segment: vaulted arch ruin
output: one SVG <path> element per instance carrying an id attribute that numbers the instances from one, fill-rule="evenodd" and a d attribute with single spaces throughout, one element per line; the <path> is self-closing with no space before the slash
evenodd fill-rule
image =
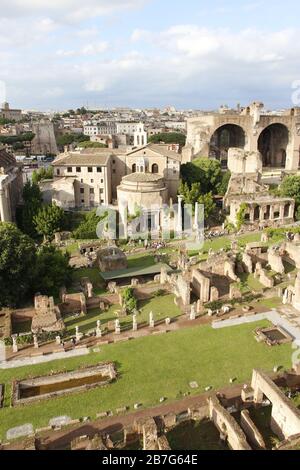
<path id="1" fill-rule="evenodd" d="M 288 128 L 284 125 L 279 123 L 275 123 L 270 125 L 263 130 L 260 135 L 258 141 L 258 149 L 262 156 L 263 167 L 281 168 L 285 168 L 286 166 L 287 150 L 289 142 L 289 133 Z"/>

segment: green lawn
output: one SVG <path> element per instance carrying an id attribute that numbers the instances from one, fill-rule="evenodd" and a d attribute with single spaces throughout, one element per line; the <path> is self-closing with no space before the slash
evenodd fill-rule
<path id="1" fill-rule="evenodd" d="M 244 274 L 239 274 L 239 277 L 241 280 L 242 293 L 255 292 L 261 292 L 264 288 L 264 286 L 260 283 L 258 279 L 255 278 L 253 274 L 242 273 Z"/>
<path id="2" fill-rule="evenodd" d="M 128 255 L 128 268 L 144 268 L 152 266 L 155 264 L 154 256 L 152 255 L 146 255 L 143 253 L 139 254 L 133 255 L 132 256 Z"/>
<path id="3" fill-rule="evenodd" d="M 159 399 L 163 396 L 170 400 L 179 399 L 185 391 L 198 395 L 209 385 L 216 389 L 229 385 L 229 379 L 234 376 L 240 384 L 250 379 L 253 368 L 262 368 L 270 372 L 276 364 L 287 368 L 291 368 L 291 345 L 288 344 L 272 348 L 262 343 L 256 343 L 253 333 L 254 328 L 270 325 L 267 321 L 215 330 L 208 325 L 190 328 L 159 336 L 151 336 L 122 343 L 103 346 L 100 352 L 81 357 L 10 370 L 0 370 L 1 383 L 6 383 L 5 407 L 0 410 L 0 437 L 4 438 L 7 429 L 30 422 L 35 426 L 46 426 L 50 418 L 61 415 L 68 415 L 74 418 L 89 416 L 94 419 L 97 412 L 112 410 L 122 406 L 129 406 L 132 412 L 134 403 L 140 403 L 147 407 L 159 404 Z M 72 370 L 81 366 L 95 364 L 104 361 L 115 361 L 119 377 L 116 382 L 104 388 L 97 388 L 86 392 L 53 399 L 19 408 L 10 408 L 10 384 L 12 380 L 46 374 L 52 371 Z M 188 386 L 191 381 L 198 381 L 199 389 L 193 390 Z"/>
<path id="4" fill-rule="evenodd" d="M 272 298 L 265 298 L 259 299 L 256 301 L 259 306 L 265 307 L 270 309 L 279 307 L 282 303 L 281 299 L 278 297 L 274 297 Z"/>
<path id="5" fill-rule="evenodd" d="M 158 297 L 155 297 L 150 300 L 139 302 L 138 308 L 141 312 L 137 317 L 138 324 L 142 324 L 149 321 L 149 312 L 153 312 L 155 321 L 163 320 L 168 317 L 173 318 L 181 315 L 181 311 L 174 303 L 174 294 L 169 294 Z M 114 321 L 117 317 L 117 311 L 121 309 L 120 305 L 112 305 L 107 312 L 100 313 L 99 308 L 90 310 L 86 316 L 74 319 L 70 318 L 64 319 L 67 330 L 71 335 L 75 335 L 75 327 L 79 326 L 81 332 L 85 333 L 96 328 L 96 324 L 97 320 L 101 320 L 102 327 L 105 327 L 109 321 Z M 132 327 L 132 315 L 120 319 L 121 328 L 125 329 Z"/>
<path id="6" fill-rule="evenodd" d="M 81 278 L 86 277 L 92 282 L 94 290 L 94 294 L 99 295 L 100 295 L 105 292 L 105 283 L 102 277 L 101 277 L 99 269 L 95 268 L 82 268 L 74 270 L 73 275 L 73 283 L 77 283 L 80 282 Z M 74 289 L 69 289 L 69 292 L 74 291 Z"/>

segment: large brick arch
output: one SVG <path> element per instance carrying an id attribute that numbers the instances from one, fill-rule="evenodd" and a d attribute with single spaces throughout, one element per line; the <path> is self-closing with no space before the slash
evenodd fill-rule
<path id="1" fill-rule="evenodd" d="M 275 122 L 266 126 L 260 133 L 258 137 L 257 144 L 257 150 L 262 154 L 262 159 L 263 167 L 280 168 L 285 168 L 286 164 L 287 154 L 290 143 L 290 133 L 289 129 L 286 125 L 279 122 Z"/>
<path id="2" fill-rule="evenodd" d="M 223 168 L 227 168 L 228 152 L 229 148 L 233 147 L 238 148 L 244 149 L 247 144 L 247 133 L 243 127 L 235 123 L 229 123 L 225 123 L 215 128 L 211 134 L 209 146 L 209 158 L 215 158 L 220 161 Z"/>

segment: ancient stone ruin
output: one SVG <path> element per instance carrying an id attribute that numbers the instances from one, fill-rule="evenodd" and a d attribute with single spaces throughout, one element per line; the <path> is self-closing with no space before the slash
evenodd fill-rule
<path id="1" fill-rule="evenodd" d="M 39 333 L 43 331 L 48 332 L 58 332 L 64 330 L 65 326 L 61 316 L 60 310 L 58 306 L 55 306 L 53 297 L 44 296 L 40 295 L 36 295 L 34 300 L 34 304 L 35 312 L 32 321 L 31 329 L 34 334 Z"/>
<path id="2" fill-rule="evenodd" d="M 293 222 L 295 203 L 294 199 L 285 197 L 277 197 L 270 195 L 268 186 L 262 184 L 261 180 L 262 166 L 262 159 L 260 153 L 256 151 L 250 152 L 236 148 L 230 148 L 228 152 L 228 167 L 232 173 L 227 192 L 224 199 L 224 206 L 229 212 L 228 221 L 237 226 L 239 222 L 238 217 L 241 209 L 244 205 L 243 223 L 247 225 L 256 225 L 257 227 L 278 226 L 291 223 Z"/>
<path id="3" fill-rule="evenodd" d="M 124 252 L 115 246 L 112 246 L 99 251 L 97 255 L 98 264 L 101 272 L 107 272 L 119 270 L 127 269 L 128 265 L 126 256 Z"/>

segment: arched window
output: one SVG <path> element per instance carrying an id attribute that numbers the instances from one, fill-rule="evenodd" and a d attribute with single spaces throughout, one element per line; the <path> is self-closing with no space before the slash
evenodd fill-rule
<path id="1" fill-rule="evenodd" d="M 136 171 L 136 164 L 133 164 L 132 167 L 132 173 L 135 173 Z"/>
<path id="2" fill-rule="evenodd" d="M 153 164 L 152 167 L 152 173 L 154 174 L 158 174 L 159 172 L 159 168 L 157 164 Z"/>

